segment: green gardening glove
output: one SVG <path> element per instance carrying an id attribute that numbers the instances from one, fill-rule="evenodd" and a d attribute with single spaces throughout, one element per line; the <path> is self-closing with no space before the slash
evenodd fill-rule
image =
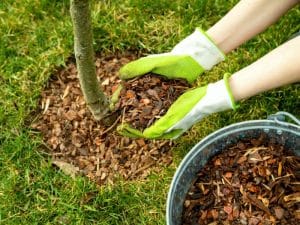
<path id="1" fill-rule="evenodd" d="M 181 95 L 171 106 L 165 115 L 158 120 L 151 126 L 142 132 L 133 128 L 128 124 L 122 124 L 117 129 L 119 133 L 125 136 L 141 138 L 156 139 L 174 139 L 178 137 L 187 130 L 194 124 L 210 114 L 230 109 L 235 109 L 236 107 L 228 82 L 228 74 L 225 74 L 223 79 L 215 83 L 210 84 L 206 86 L 192 89 Z"/>
<path id="2" fill-rule="evenodd" d="M 206 70 L 210 70 L 216 64 L 225 59 L 225 56 L 222 51 L 218 48 L 207 34 L 198 27 L 194 32 L 176 45 L 172 50 L 173 51 L 167 53 L 150 55 L 129 63 L 122 67 L 120 71 L 120 79 L 130 79 L 150 72 L 165 76 L 170 79 L 175 78 L 181 78 L 185 79 L 190 83 L 196 80 L 198 76 Z"/>

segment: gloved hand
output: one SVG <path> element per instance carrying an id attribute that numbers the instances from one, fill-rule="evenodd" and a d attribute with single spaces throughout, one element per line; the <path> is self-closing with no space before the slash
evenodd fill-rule
<path id="1" fill-rule="evenodd" d="M 120 79 L 128 79 L 145 74 L 152 71 L 153 73 L 166 76 L 168 78 L 184 78 L 190 83 L 197 79 L 198 76 L 206 70 L 210 70 L 216 64 L 225 59 L 224 53 L 218 48 L 204 31 L 197 27 L 194 32 L 176 45 L 172 50 L 173 51 L 167 53 L 150 55 L 129 63 L 122 67 L 120 71 Z"/>
<path id="2" fill-rule="evenodd" d="M 233 96 L 232 96 L 228 81 L 229 74 L 225 74 L 223 79 L 215 83 L 212 83 L 206 86 L 192 89 L 181 95 L 171 106 L 165 115 L 158 120 L 151 126 L 142 132 L 133 128 L 128 124 L 123 124 L 118 127 L 118 132 L 124 136 L 145 138 L 152 139 L 174 139 L 178 137 L 187 130 L 194 124 L 203 118 L 213 113 L 223 111 L 229 109 L 235 109 L 236 107 Z"/>

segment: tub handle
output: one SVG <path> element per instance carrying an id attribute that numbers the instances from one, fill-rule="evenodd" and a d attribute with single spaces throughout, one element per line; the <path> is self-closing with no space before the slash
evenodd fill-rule
<path id="1" fill-rule="evenodd" d="M 287 117 L 294 121 L 295 123 L 296 124 L 300 126 L 300 120 L 298 119 L 293 115 L 287 112 L 281 111 L 278 112 L 269 116 L 268 115 L 268 119 L 273 120 L 278 123 L 281 124 L 286 124 L 286 122 L 284 122 L 286 118 Z"/>

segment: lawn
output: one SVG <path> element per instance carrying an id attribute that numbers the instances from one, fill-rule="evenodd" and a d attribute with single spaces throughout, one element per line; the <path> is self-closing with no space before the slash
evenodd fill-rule
<path id="1" fill-rule="evenodd" d="M 34 111 L 37 107 L 39 96 L 49 77 L 59 66 L 64 66 L 67 58 L 73 54 L 73 39 L 68 0 L 6 0 L 0 2 L 0 151 L 0 224 L 110 224 L 165 224 L 165 203 L 169 185 L 176 168 L 180 161 L 194 144 L 210 133 L 222 127 L 236 122 L 253 119 L 262 119 L 278 111 L 286 111 L 300 117 L 300 84 L 291 85 L 261 94 L 241 103 L 239 108 L 236 112 L 229 111 L 210 116 L 195 126 L 185 135 L 177 141 L 177 147 L 173 149 L 175 159 L 173 164 L 158 174 L 152 174 L 146 181 L 119 181 L 114 185 L 98 187 L 84 178 L 79 177 L 74 180 L 53 168 L 48 155 L 43 151 L 41 135 L 28 128 Z M 139 50 L 145 53 L 158 53 L 170 50 L 176 43 L 193 31 L 197 25 L 206 30 L 222 17 L 238 1 L 212 0 L 176 0 L 172 1 L 162 0 L 130 0 L 122 1 L 113 0 L 109 1 L 93 1 L 92 10 L 95 49 L 103 54 L 131 49 Z M 300 30 L 300 12 L 299 7 L 292 10 L 266 31 L 243 45 L 238 49 L 228 55 L 228 59 L 199 78 L 198 85 L 222 79 L 224 72 L 235 72 L 259 58 L 285 41 L 294 33 Z"/>

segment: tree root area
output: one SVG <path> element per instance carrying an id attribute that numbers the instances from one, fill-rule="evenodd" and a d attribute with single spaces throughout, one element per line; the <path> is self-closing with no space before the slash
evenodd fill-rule
<path id="1" fill-rule="evenodd" d="M 124 82 L 119 79 L 118 72 L 123 65 L 137 58 L 134 54 L 126 53 L 106 56 L 97 56 L 95 61 L 97 74 L 99 82 L 107 96 L 111 96 L 121 82 L 125 88 L 121 92 L 120 100 L 116 106 L 118 110 L 112 123 L 108 125 L 94 120 L 86 105 L 81 91 L 74 60 L 69 60 L 66 67 L 59 69 L 51 76 L 47 85 L 41 95 L 37 116 L 31 124 L 32 128 L 41 132 L 45 145 L 55 164 L 64 172 L 72 176 L 82 174 L 100 185 L 108 183 L 113 184 L 117 179 L 122 178 L 126 180 L 144 179 L 152 172 L 158 172 L 164 167 L 172 164 L 172 156 L 171 149 L 175 144 L 170 140 L 159 140 L 133 139 L 119 135 L 116 131 L 116 126 L 123 122 L 129 122 L 134 127 L 142 130 L 149 126 L 166 112 L 168 108 L 188 87 L 187 83 L 181 80 L 166 80 L 161 77 L 150 74 Z"/>

